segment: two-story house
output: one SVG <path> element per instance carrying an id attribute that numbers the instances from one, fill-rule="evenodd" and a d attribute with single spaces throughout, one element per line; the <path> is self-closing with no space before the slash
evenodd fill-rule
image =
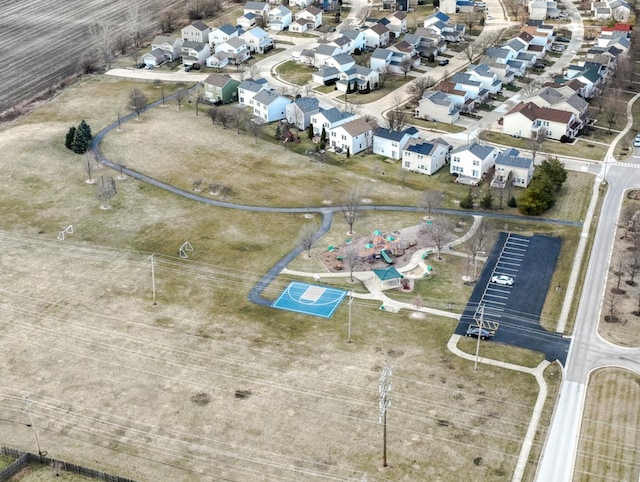
<path id="1" fill-rule="evenodd" d="M 391 130 L 385 128 L 379 127 L 373 131 L 373 153 L 378 154 L 391 159 L 398 160 L 402 158 L 402 152 L 411 139 L 416 139 L 419 135 L 418 130 L 412 126 L 401 131 Z"/>
<path id="2" fill-rule="evenodd" d="M 527 102 L 531 102 L 540 107 L 547 107 L 559 110 L 571 112 L 575 114 L 579 123 L 578 130 L 582 129 L 587 123 L 589 119 L 589 103 L 574 92 L 566 95 L 560 90 L 549 86 L 546 86 L 535 91 L 527 98 Z"/>
<path id="3" fill-rule="evenodd" d="M 366 49 L 366 37 L 363 31 L 359 30 L 350 29 L 346 29 L 341 32 L 342 36 L 349 40 L 350 43 L 349 48 L 349 53 L 352 54 L 357 51 L 362 52 Z"/>
<path id="4" fill-rule="evenodd" d="M 377 71 L 382 72 L 388 70 L 392 60 L 394 52 L 388 49 L 381 48 L 377 48 L 370 57 L 370 68 Z"/>
<path id="5" fill-rule="evenodd" d="M 259 27 L 255 27 L 243 33 L 240 38 L 247 44 L 251 52 L 260 53 L 266 53 L 274 48 L 273 40 L 271 39 L 266 31 Z"/>
<path id="6" fill-rule="evenodd" d="M 243 80 L 238 86 L 238 104 L 253 108 L 255 104 L 253 99 L 257 94 L 263 90 L 269 90 L 270 88 L 265 78 L 255 80 Z"/>
<path id="7" fill-rule="evenodd" d="M 489 92 L 484 87 L 482 82 L 474 80 L 470 74 L 464 73 L 456 73 L 451 78 L 451 83 L 455 84 L 455 89 L 467 92 L 470 98 L 473 99 L 476 104 L 485 103 L 488 97 Z"/>
<path id="8" fill-rule="evenodd" d="M 310 5 L 303 10 L 295 13 L 295 21 L 303 21 L 308 24 L 311 23 L 311 29 L 317 29 L 322 25 L 323 19 L 322 11 L 318 8 L 312 5 Z"/>
<path id="9" fill-rule="evenodd" d="M 342 92 L 358 92 L 363 91 L 367 92 L 377 88 L 379 83 L 379 71 L 368 68 L 360 65 L 355 64 L 350 68 L 338 73 L 338 80 L 336 83 L 336 89 Z"/>
<path id="10" fill-rule="evenodd" d="M 404 11 L 400 11 L 398 10 L 387 16 L 386 18 L 388 21 L 387 27 L 390 31 L 392 35 L 396 38 L 407 32 L 407 13 Z"/>
<path id="11" fill-rule="evenodd" d="M 522 156 L 518 150 L 513 148 L 508 148 L 499 153 L 495 160 L 495 173 L 494 178 L 491 183 L 492 187 L 504 188 L 509 179 L 512 186 L 527 188 L 531 181 L 535 170 L 534 161 L 532 158 Z"/>
<path id="12" fill-rule="evenodd" d="M 450 154 L 451 156 L 450 170 L 451 174 L 457 175 L 457 182 L 475 185 L 479 183 L 485 173 L 494 166 L 496 157 L 498 152 L 496 148 L 489 146 L 479 144 L 475 142 L 470 144 L 464 145 L 452 150 Z"/>
<path id="13" fill-rule="evenodd" d="M 151 52 L 143 57 L 142 62 L 155 67 L 165 62 L 171 62 L 177 60 L 181 55 L 181 49 L 183 42 L 182 38 L 163 36 L 155 36 L 151 43 Z"/>
<path id="14" fill-rule="evenodd" d="M 429 175 L 432 175 L 449 162 L 450 145 L 440 138 L 432 140 L 425 140 L 420 138 L 416 138 L 410 140 L 403 150 L 402 155 L 402 168 L 408 171 Z"/>
<path id="15" fill-rule="evenodd" d="M 375 49 L 379 47 L 385 47 L 389 44 L 390 34 L 390 30 L 385 26 L 381 23 L 377 23 L 369 28 L 363 31 L 366 38 L 366 46 L 371 49 Z"/>
<path id="16" fill-rule="evenodd" d="M 498 77 L 496 73 L 492 71 L 488 65 L 482 63 L 475 65 L 469 65 L 466 72 L 470 77 L 473 80 L 481 83 L 483 88 L 492 94 L 496 94 L 502 90 L 502 81 Z"/>
<path id="17" fill-rule="evenodd" d="M 327 139 L 331 147 L 340 149 L 353 155 L 363 151 L 372 146 L 373 138 L 373 127 L 362 118 L 357 118 L 330 130 Z"/>
<path id="18" fill-rule="evenodd" d="M 203 87 L 206 99 L 211 103 L 218 103 L 227 104 L 238 100 L 238 86 L 240 85 L 240 81 L 234 79 L 229 76 L 230 75 L 213 73 L 208 76 L 203 82 Z"/>
<path id="19" fill-rule="evenodd" d="M 245 31 L 229 24 L 225 24 L 219 27 L 213 28 L 209 35 L 209 42 L 212 48 L 216 45 L 220 44 L 227 41 L 231 38 L 238 37 Z"/>
<path id="20" fill-rule="evenodd" d="M 535 104 L 530 102 L 521 102 L 509 111 L 503 118 L 503 133 L 515 137 L 538 138 L 542 135 L 548 138 L 561 141 L 564 137 L 569 138 L 573 138 L 577 135 L 580 123 L 576 116 L 573 112 L 565 111 L 544 107 L 539 107 Z"/>
<path id="21" fill-rule="evenodd" d="M 209 35 L 212 29 L 208 25 L 201 21 L 196 21 L 191 24 L 183 28 L 182 28 L 181 32 L 183 40 L 188 42 L 207 43 L 209 42 Z"/>
<path id="22" fill-rule="evenodd" d="M 253 97 L 253 114 L 266 122 L 271 122 L 285 119 L 286 115 L 286 107 L 291 101 L 290 99 L 281 95 L 274 91 L 266 90 L 262 90 Z"/>
<path id="23" fill-rule="evenodd" d="M 196 63 L 205 64 L 206 59 L 212 54 L 208 43 L 198 42 L 184 41 L 181 48 L 183 65 L 186 66 L 192 65 Z"/>
<path id="24" fill-rule="evenodd" d="M 302 131 L 307 129 L 311 121 L 312 116 L 320 112 L 319 103 L 318 98 L 306 97 L 301 97 L 296 99 L 292 102 L 286 105 L 285 115 L 288 123 L 293 125 L 298 129 Z"/>
<path id="25" fill-rule="evenodd" d="M 324 128 L 325 133 L 328 134 L 330 130 L 354 119 L 355 119 L 355 114 L 341 111 L 334 107 L 329 109 L 322 109 L 317 113 L 311 116 L 311 123 L 313 126 L 314 135 L 321 135 Z"/>
<path id="26" fill-rule="evenodd" d="M 459 119 L 460 111 L 446 93 L 439 91 L 426 91 L 421 98 L 415 111 L 415 116 L 424 119 L 431 121 L 440 122 L 448 124 L 453 124 Z"/>
<path id="27" fill-rule="evenodd" d="M 215 50 L 216 54 L 223 52 L 232 64 L 238 65 L 247 61 L 250 56 L 250 52 L 248 47 L 244 41 L 237 37 L 233 37 L 228 40 L 215 46 Z"/>
<path id="28" fill-rule="evenodd" d="M 278 5 L 269 11 L 267 17 L 268 25 L 270 30 L 278 32 L 283 30 L 288 29 L 292 21 L 292 11 L 284 5 Z"/>

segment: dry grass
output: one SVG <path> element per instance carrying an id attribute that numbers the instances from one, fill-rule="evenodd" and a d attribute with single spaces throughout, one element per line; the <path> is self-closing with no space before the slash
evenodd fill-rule
<path id="1" fill-rule="evenodd" d="M 605 368 L 592 373 L 589 381 L 575 469 L 574 481 L 604 480 L 637 480 L 640 476 L 640 432 L 637 428 L 640 424 L 640 377 L 628 371 L 612 368 Z"/>
<path id="2" fill-rule="evenodd" d="M 56 470 L 52 467 L 32 463 L 11 479 L 11 482 L 49 482 L 53 480 L 65 482 L 89 482 L 95 479 L 63 471 L 64 470 Z"/>
<path id="3" fill-rule="evenodd" d="M 0 258 L 4 321 L 0 333 L 7 356 L 0 361 L 4 389 L 0 394 L 0 420 L 13 420 L 22 411 L 21 393 L 31 392 L 42 446 L 51 456 L 140 480 L 201 480 L 209 477 L 242 480 L 263 477 L 311 478 L 311 472 L 344 478 L 365 472 L 376 481 L 380 467 L 381 428 L 377 423 L 377 384 L 384 359 L 394 367 L 393 408 L 389 415 L 389 458 L 391 465 L 380 477 L 413 480 L 448 479 L 452 473 L 466 480 L 509 480 L 538 388 L 531 377 L 490 367 L 474 374 L 470 363 L 454 357 L 444 348 L 456 322 L 431 317 L 419 321 L 406 314 L 390 316 L 368 301 L 354 303 L 353 344 L 346 345 L 347 308 L 343 305 L 329 321 L 251 305 L 245 296 L 257 278 L 294 245 L 297 234 L 307 219 L 302 215 L 252 214 L 194 204 L 132 180 L 121 181 L 111 210 L 101 210 L 76 157 L 62 146 L 67 128 L 84 117 L 96 129 L 112 120 L 115 108 L 124 104 L 131 84 L 98 83 L 97 79 L 79 84 L 43 109 L 0 132 L 1 165 L 5 181 L 0 200 L 3 251 Z M 167 107 L 145 115 L 108 139 L 108 148 L 142 170 L 187 186 L 192 175 L 209 172 L 240 189 L 251 183 L 254 203 L 294 199 L 320 178 L 332 186 L 363 179 L 333 166 L 316 167 L 262 142 L 258 156 L 246 137 L 233 138 L 232 131 L 212 128 L 208 119 Z M 0 436 L 19 448 L 33 450 L 32 432 L 0 421 Z M 161 128 L 180 141 L 177 149 L 138 149 L 138 144 L 160 142 L 163 137 L 153 133 Z M 231 139 L 256 157 L 219 159 Z M 148 255 L 158 253 L 156 268 L 158 304 L 152 305 Z M 185 153 L 190 130 L 206 133 L 206 141 Z M 271 163 L 286 172 L 285 181 L 257 184 L 255 179 L 274 179 Z M 177 258 L 177 249 L 187 239 L 195 248 L 188 261 Z M 55 239 L 60 228 L 73 223 L 76 232 L 63 242 Z M 379 180 L 375 185 L 382 198 L 398 188 Z M 276 297 L 285 279 L 268 289 L 267 297 Z M 343 237 L 347 229 L 336 219 L 335 237 Z M 322 189 L 315 187 L 311 199 L 323 200 Z M 236 171 L 246 170 L 244 177 L 224 165 L 233 162 Z M 302 180 L 303 173 L 314 173 L 315 181 Z M 367 222 L 378 224 L 377 212 Z"/>

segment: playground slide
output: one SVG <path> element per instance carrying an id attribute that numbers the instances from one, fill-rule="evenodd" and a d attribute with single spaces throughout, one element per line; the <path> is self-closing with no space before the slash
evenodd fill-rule
<path id="1" fill-rule="evenodd" d="M 384 260 L 389 264 L 393 264 L 394 262 L 394 261 L 389 255 L 385 249 L 382 249 L 380 253 Z"/>

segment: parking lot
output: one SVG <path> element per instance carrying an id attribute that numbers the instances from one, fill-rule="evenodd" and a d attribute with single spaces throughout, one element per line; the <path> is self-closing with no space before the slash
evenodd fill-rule
<path id="1" fill-rule="evenodd" d="M 489 256 L 456 330 L 456 334 L 464 335 L 470 324 L 478 324 L 474 321 L 482 316 L 483 326 L 495 332 L 492 341 L 543 352 L 547 360 L 565 362 L 570 341 L 555 333 L 551 333 L 543 329 L 540 324 L 540 316 L 559 253 L 562 240 L 554 237 L 535 235 L 531 237 L 502 232 Z"/>

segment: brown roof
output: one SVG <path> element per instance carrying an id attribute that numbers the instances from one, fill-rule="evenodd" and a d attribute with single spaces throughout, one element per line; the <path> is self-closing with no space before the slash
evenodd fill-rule
<path id="1" fill-rule="evenodd" d="M 526 31 L 522 31 L 518 36 L 518 38 L 519 38 L 526 42 L 527 44 L 533 40 L 533 36 L 527 32 Z"/>
<path id="2" fill-rule="evenodd" d="M 354 120 L 346 123 L 339 127 L 344 128 L 346 132 L 352 136 L 356 136 L 365 132 L 372 130 L 372 128 L 370 124 L 366 122 L 363 118 L 358 118 Z"/>
<path id="3" fill-rule="evenodd" d="M 230 75 L 222 74 L 212 73 L 204 80 L 204 84 L 212 85 L 218 87 L 224 87 L 231 79 Z"/>
<path id="4" fill-rule="evenodd" d="M 392 14 L 388 16 L 388 18 L 393 17 L 394 17 L 402 21 L 403 20 L 407 17 L 407 16 L 406 12 L 402 11 L 397 11 Z"/>
<path id="5" fill-rule="evenodd" d="M 441 91 L 441 92 L 454 94 L 459 95 L 463 95 L 463 97 L 466 93 L 467 92 L 460 90 L 456 89 L 455 85 L 457 85 L 452 82 L 448 81 L 443 81 L 438 84 L 437 89 Z"/>
<path id="6" fill-rule="evenodd" d="M 539 32 L 535 26 L 526 26 L 522 28 L 522 32 L 525 32 L 533 37 L 547 37 L 547 33 L 543 32 Z"/>
<path id="7" fill-rule="evenodd" d="M 313 15 L 318 15 L 322 11 L 313 5 L 309 5 L 305 10 Z"/>
<path id="8" fill-rule="evenodd" d="M 535 104 L 531 102 L 521 103 L 517 105 L 505 115 L 505 118 L 510 115 L 519 113 L 533 121 L 540 119 L 554 122 L 567 123 L 571 120 L 572 114 L 573 113 L 550 108 L 539 107 Z"/>
<path id="9" fill-rule="evenodd" d="M 409 53 L 413 51 L 413 48 L 411 44 L 404 40 L 403 40 L 399 42 L 388 48 L 391 50 L 395 50 L 399 52 L 409 52 Z"/>
<path id="10" fill-rule="evenodd" d="M 527 51 L 536 52 L 543 52 L 543 46 L 539 45 L 529 45 L 527 49 Z"/>
<path id="11" fill-rule="evenodd" d="M 382 35 L 390 31 L 386 26 L 381 23 L 376 23 L 374 26 L 370 27 L 369 31 L 370 30 L 378 34 L 378 35 Z"/>

